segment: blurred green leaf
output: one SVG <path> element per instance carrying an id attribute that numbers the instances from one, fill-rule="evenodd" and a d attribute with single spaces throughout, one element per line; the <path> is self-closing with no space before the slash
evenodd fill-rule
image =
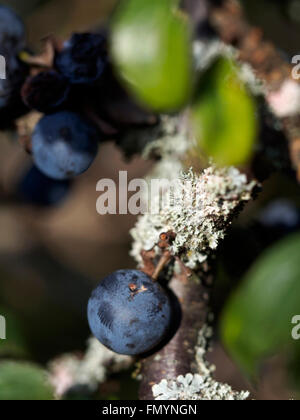
<path id="1" fill-rule="evenodd" d="M 291 333 L 293 326 L 291 322 L 293 317 L 300 313 L 300 266 L 299 262 L 300 248 L 300 234 L 296 234 L 278 243 L 262 255 L 253 266 L 247 275 L 239 289 L 233 295 L 226 307 L 223 315 L 221 329 L 224 343 L 232 356 L 249 375 L 256 375 L 259 364 L 263 358 L 268 356 L 283 348 L 286 344 L 297 345 L 296 341 L 292 339 Z"/>
<path id="2" fill-rule="evenodd" d="M 112 27 L 111 45 L 113 58 L 120 75 L 124 79 L 132 93 L 144 104 L 156 111 L 172 111 L 177 110 L 184 106 L 189 99 L 193 85 L 191 44 L 189 27 L 187 17 L 177 9 L 178 0 L 124 0 L 117 12 Z"/>
<path id="3" fill-rule="evenodd" d="M 219 58 L 213 64 L 204 74 L 200 80 L 192 110 L 192 118 L 197 140 L 196 150 L 197 155 L 204 151 L 209 157 L 213 157 L 216 163 L 222 165 L 240 165 L 246 163 L 251 156 L 256 138 L 258 125 L 257 122 L 255 102 L 238 76 L 237 68 L 233 62 L 226 58 Z"/>
<path id="4" fill-rule="evenodd" d="M 34 365 L 25 363 L 8 361 L 4 361 L 0 363 L 0 400 L 53 400 L 53 392 L 52 387 L 48 384 L 45 371 Z"/>
<path id="5" fill-rule="evenodd" d="M 0 315 L 4 317 L 5 321 L 6 339 L 4 340 L 0 340 L 0 357 L 9 357 L 22 358 L 28 356 L 28 351 L 18 319 L 9 311 L 5 307 L 0 306 Z"/>

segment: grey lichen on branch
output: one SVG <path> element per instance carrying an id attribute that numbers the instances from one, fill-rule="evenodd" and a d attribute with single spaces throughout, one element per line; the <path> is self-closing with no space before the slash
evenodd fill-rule
<path id="1" fill-rule="evenodd" d="M 135 227 L 131 232 L 134 240 L 132 255 L 140 265 L 141 261 L 141 252 L 155 247 L 157 239 L 162 232 L 172 231 L 177 235 L 170 249 L 174 256 L 180 256 L 186 266 L 192 269 L 196 269 L 198 265 L 203 263 L 211 252 L 216 249 L 219 243 L 224 237 L 226 231 L 232 220 L 237 208 L 251 199 L 253 191 L 257 184 L 253 181 L 248 182 L 247 177 L 234 167 L 224 168 L 219 168 L 211 166 L 198 175 L 191 169 L 187 172 L 181 172 L 172 184 L 171 189 L 168 188 L 162 191 L 162 196 L 156 196 L 153 200 L 161 201 L 161 205 L 155 206 L 159 213 L 148 213 L 140 217 Z M 162 177 L 166 175 L 161 173 Z"/>
<path id="2" fill-rule="evenodd" d="M 249 396 L 249 392 L 244 391 L 240 392 L 233 391 L 231 387 L 227 384 L 222 384 L 214 380 L 211 375 L 205 376 L 197 374 L 192 374 L 190 373 L 184 376 L 180 375 L 176 379 L 171 381 L 163 380 L 158 385 L 154 385 L 152 389 L 155 400 L 234 400 L 246 400 Z"/>
<path id="3" fill-rule="evenodd" d="M 52 361 L 49 367 L 49 377 L 55 391 L 56 398 L 61 398 L 71 390 L 79 387 L 87 389 L 89 393 L 94 392 L 100 384 L 106 381 L 110 374 L 125 370 L 129 368 L 133 362 L 132 357 L 117 354 L 108 349 L 104 346 L 95 338 L 90 338 L 87 344 L 87 348 L 85 353 L 82 358 L 75 354 L 66 354 Z"/>
<path id="4" fill-rule="evenodd" d="M 249 392 L 245 391 L 237 392 L 232 389 L 229 385 L 220 383 L 213 378 L 213 374 L 215 367 L 209 364 L 205 358 L 207 343 L 211 336 L 212 332 L 208 326 L 204 325 L 204 327 L 200 330 L 196 350 L 196 360 L 198 367 L 198 373 L 193 374 L 189 373 L 184 376 L 180 374 L 176 379 L 170 380 L 163 379 L 159 384 L 153 385 L 152 390 L 155 400 L 246 400 L 249 396 Z"/>

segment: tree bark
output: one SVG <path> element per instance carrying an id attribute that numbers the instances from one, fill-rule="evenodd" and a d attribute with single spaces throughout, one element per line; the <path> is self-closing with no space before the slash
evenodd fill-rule
<path id="1" fill-rule="evenodd" d="M 161 382 L 162 379 L 173 379 L 181 375 L 185 375 L 188 373 L 197 373 L 197 367 L 195 359 L 195 348 L 197 344 L 199 332 L 207 321 L 209 310 L 209 289 L 195 275 L 188 279 L 187 276 L 175 275 L 171 281 L 169 287 L 179 300 L 181 308 L 181 320 L 179 329 L 169 343 L 156 353 L 143 360 L 141 369 L 142 379 L 140 387 L 140 400 L 153 400 L 152 386 Z"/>

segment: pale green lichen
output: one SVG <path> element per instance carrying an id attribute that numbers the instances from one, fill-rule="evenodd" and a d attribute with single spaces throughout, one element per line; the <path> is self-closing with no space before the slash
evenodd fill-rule
<path id="1" fill-rule="evenodd" d="M 151 208 L 159 208 L 158 212 L 150 212 L 140 217 L 135 227 L 131 232 L 134 241 L 131 255 L 141 264 L 141 251 L 154 248 L 161 233 L 171 231 L 176 234 L 176 238 L 171 247 L 171 252 L 176 256 L 180 256 L 187 266 L 193 269 L 198 265 L 204 262 L 212 251 L 216 249 L 219 243 L 224 237 L 227 229 L 232 220 L 232 216 L 240 205 L 250 200 L 256 183 L 254 181 L 248 182 L 247 177 L 234 167 L 224 168 L 218 168 L 212 165 L 200 174 L 194 173 L 192 169 L 186 173 L 181 173 L 180 177 L 172 184 L 172 188 L 162 191 L 163 201 L 160 196 L 152 198 L 158 202 Z"/>
<path id="2" fill-rule="evenodd" d="M 162 116 L 160 124 L 156 131 L 155 136 L 152 141 L 147 143 L 142 155 L 146 160 L 154 156 L 158 156 L 164 159 L 178 160 L 182 158 L 190 145 L 190 134 L 187 129 L 188 126 L 187 121 L 188 116 L 185 113 L 180 116 Z"/>
<path id="3" fill-rule="evenodd" d="M 66 354 L 51 362 L 50 369 L 50 380 L 54 387 L 58 398 L 62 397 L 68 390 L 78 386 L 80 387 L 84 386 L 92 392 L 102 383 L 107 379 L 108 375 L 126 369 L 132 364 L 133 360 L 131 357 L 117 354 L 111 351 L 104 346 L 95 338 L 90 338 L 88 344 L 86 352 L 82 358 L 80 358 L 73 354 Z"/>
<path id="4" fill-rule="evenodd" d="M 213 329 L 209 325 L 205 324 L 198 333 L 198 337 L 197 344 L 195 348 L 195 357 L 196 369 L 198 373 L 203 376 L 211 376 L 215 370 L 215 366 L 210 364 L 206 359 L 206 354 L 210 349 L 209 344 L 213 335 Z"/>
<path id="5" fill-rule="evenodd" d="M 233 47 L 227 45 L 218 39 L 216 37 L 215 39 L 199 40 L 195 41 L 193 45 L 193 53 L 195 65 L 196 69 L 201 72 L 206 70 L 217 58 L 221 56 L 225 56 L 229 58 L 233 58 L 235 54 L 235 51 Z"/>
<path id="6" fill-rule="evenodd" d="M 207 351 L 208 341 L 210 339 L 212 332 L 211 328 L 206 325 L 205 324 L 199 333 L 198 343 L 196 347 L 196 360 L 198 373 L 189 373 L 184 376 L 180 375 L 176 379 L 170 380 L 163 379 L 159 384 L 155 384 L 152 388 L 153 395 L 156 400 L 240 400 L 246 400 L 250 396 L 249 392 L 245 391 L 238 392 L 233 390 L 229 385 L 217 382 L 213 377 L 213 374 L 215 367 L 209 364 L 205 359 L 205 355 Z"/>
<path id="7" fill-rule="evenodd" d="M 180 375 L 174 380 L 169 380 L 164 379 L 158 384 L 153 386 L 152 389 L 155 400 L 201 400 L 205 401 L 216 400 L 246 400 L 249 396 L 249 392 L 239 392 L 233 391 L 229 385 L 220 383 L 216 381 L 210 376 L 202 376 L 198 374 L 192 374 L 190 373 L 184 376 Z"/>
<path id="8" fill-rule="evenodd" d="M 250 65 L 239 60 L 239 52 L 233 47 L 224 43 L 218 39 L 213 39 L 211 40 L 198 40 L 195 42 L 193 47 L 195 64 L 199 72 L 202 72 L 208 69 L 215 60 L 220 57 L 224 57 L 234 61 L 238 64 L 238 71 L 240 79 L 244 82 L 250 91 L 257 96 L 264 95 L 267 93 L 267 89 L 263 81 L 258 78 Z"/>
<path id="9" fill-rule="evenodd" d="M 166 115 L 161 115 L 157 124 L 151 127 L 130 130 L 119 140 L 118 144 L 122 149 L 125 155 L 129 157 L 136 154 L 140 154 L 145 159 L 172 156 L 181 156 L 186 149 L 187 140 L 186 121 L 187 116 L 184 114 L 174 116 Z"/>
<path id="10" fill-rule="evenodd" d="M 88 342 L 88 347 L 84 357 L 78 365 L 75 375 L 75 382 L 81 384 L 88 384 L 95 387 L 100 383 L 104 382 L 107 377 L 108 372 L 116 372 L 128 368 L 132 362 L 132 358 L 128 356 L 120 355 L 108 349 L 104 346 L 95 338 L 91 338 Z"/>

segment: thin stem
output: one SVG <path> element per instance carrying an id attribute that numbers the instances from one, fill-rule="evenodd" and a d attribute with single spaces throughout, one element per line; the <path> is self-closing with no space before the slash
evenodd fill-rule
<path id="1" fill-rule="evenodd" d="M 152 279 L 156 282 L 159 276 L 159 275 L 164 268 L 170 261 L 172 257 L 169 251 L 165 251 L 167 252 L 164 252 L 159 261 L 152 276 Z"/>

